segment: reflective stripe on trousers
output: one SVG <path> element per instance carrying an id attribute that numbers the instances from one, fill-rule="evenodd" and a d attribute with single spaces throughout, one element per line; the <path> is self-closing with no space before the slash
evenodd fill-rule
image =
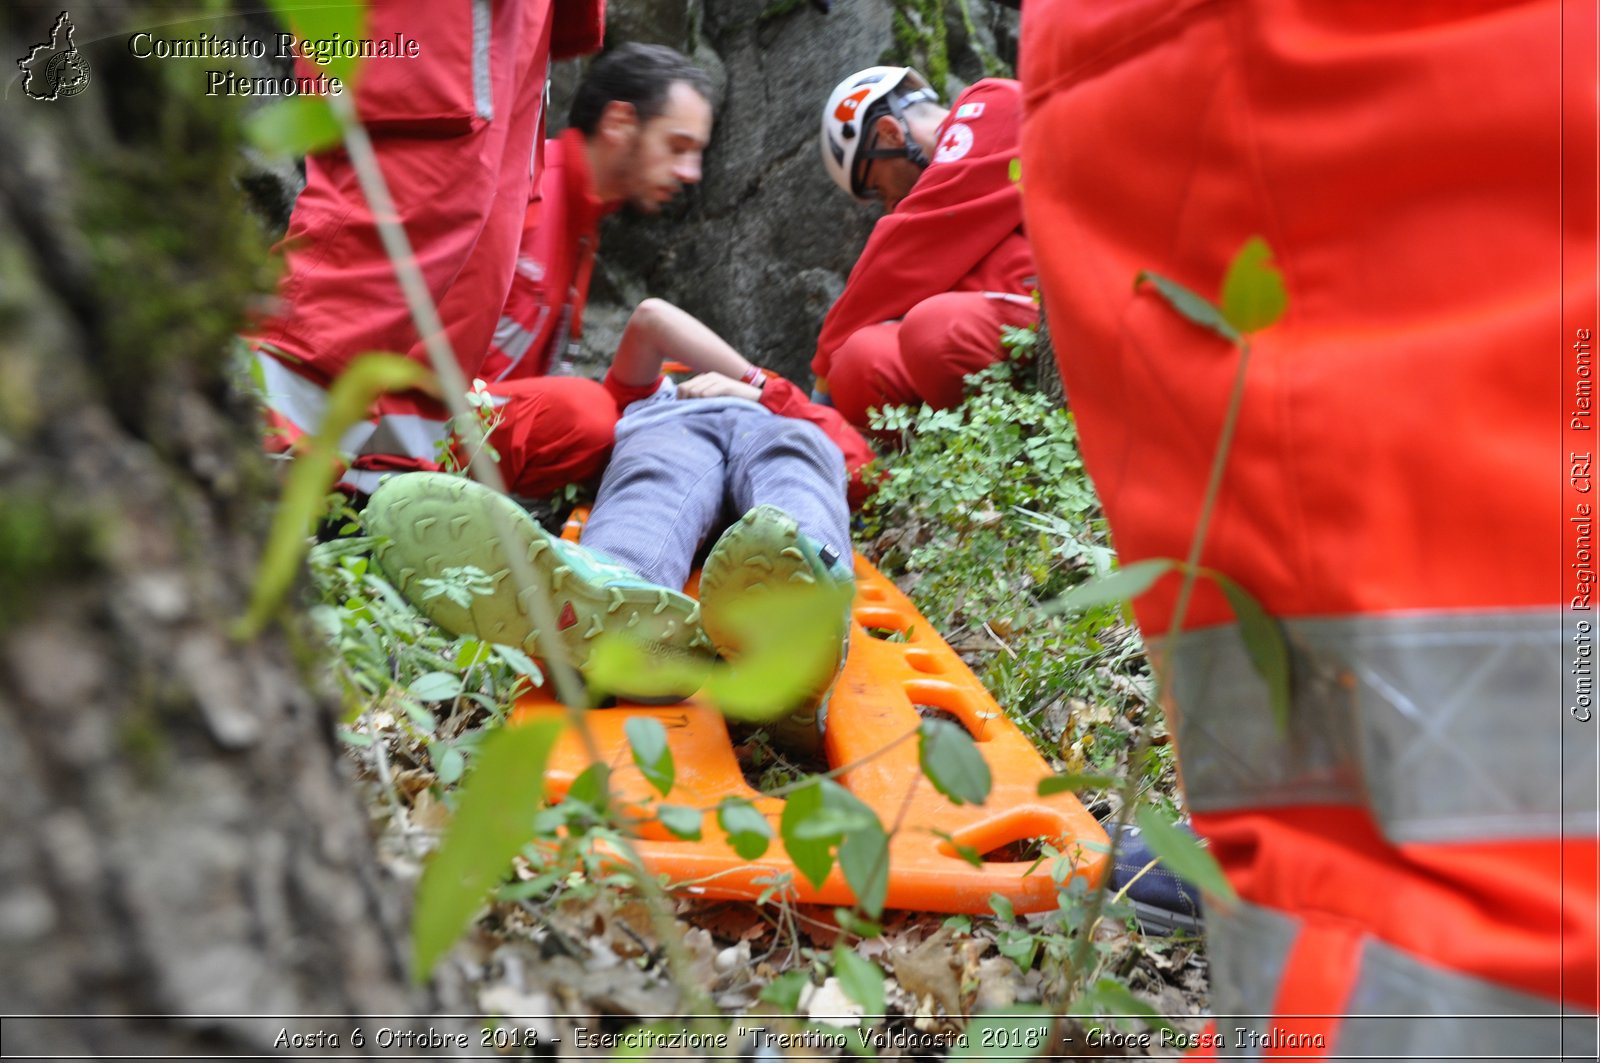
<path id="1" fill-rule="evenodd" d="M 341 435 L 337 447 L 339 453 L 359 459 L 365 455 L 399 455 L 430 464 L 436 460 L 439 445 L 449 437 L 446 422 L 437 419 L 411 413 L 385 413 L 353 425 Z M 293 372 L 272 356 L 256 351 L 255 360 L 261 374 L 268 407 L 309 435 L 320 428 L 328 403 L 327 391 L 315 383 Z M 340 479 L 368 493 L 376 489 L 379 473 L 351 469 Z"/>
<path id="2" fill-rule="evenodd" d="M 493 120 L 494 114 L 491 68 L 492 24 L 493 14 L 490 0 L 472 0 L 472 70 L 474 105 L 477 116 L 486 121 Z"/>
<path id="3" fill-rule="evenodd" d="M 1260 1059 L 1263 1048 L 1276 1045 L 1280 1053 L 1313 1057 L 1423 1060 L 1488 1059 L 1594 1059 L 1597 1045 L 1594 1016 L 1564 1014 L 1561 1005 L 1418 960 L 1407 953 L 1368 936 L 1361 943 L 1353 990 L 1338 1011 L 1343 1015 L 1330 1042 L 1322 1046 L 1289 1044 L 1271 1019 L 1292 948 L 1304 925 L 1298 918 L 1275 910 L 1241 901 L 1207 908 L 1207 940 L 1220 1056 Z"/>
<path id="4" fill-rule="evenodd" d="M 1318 804 L 1365 806 L 1393 843 L 1545 837 L 1596 831 L 1596 751 L 1592 731 L 1561 741 L 1569 719 L 1564 701 L 1563 613 L 1550 609 L 1468 613 L 1414 613 L 1283 622 L 1291 657 L 1292 710 L 1286 732 L 1274 720 L 1265 683 L 1253 669 L 1236 626 L 1184 632 L 1171 651 L 1152 645 L 1167 674 L 1168 701 L 1188 802 L 1197 813 Z"/>
<path id="5" fill-rule="evenodd" d="M 524 328 L 516 318 L 504 314 L 498 321 L 492 340 L 493 346 L 509 361 L 506 367 L 495 379 L 504 381 L 523 360 L 530 350 L 549 311 L 548 307 L 541 307 L 538 321 L 533 329 Z"/>

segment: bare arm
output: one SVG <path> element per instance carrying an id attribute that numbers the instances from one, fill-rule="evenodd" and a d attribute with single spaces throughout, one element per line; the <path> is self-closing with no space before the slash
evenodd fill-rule
<path id="1" fill-rule="evenodd" d="M 678 384 L 677 396 L 680 400 L 687 399 L 726 397 L 740 398 L 759 403 L 763 391 L 754 385 L 730 378 L 720 373 L 709 372 L 698 375 Z"/>
<path id="2" fill-rule="evenodd" d="M 618 346 L 611 371 L 619 383 L 634 387 L 648 385 L 658 378 L 664 361 L 678 361 L 697 371 L 720 373 L 737 381 L 752 368 L 751 364 L 709 328 L 688 313 L 663 300 L 653 298 L 642 301 L 630 317 Z"/>

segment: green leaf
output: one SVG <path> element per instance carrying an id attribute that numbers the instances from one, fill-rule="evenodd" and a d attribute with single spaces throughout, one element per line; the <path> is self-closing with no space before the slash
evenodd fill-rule
<path id="1" fill-rule="evenodd" d="M 1004 928 L 996 937 L 996 947 L 1001 954 L 1013 960 L 1021 970 L 1026 971 L 1032 968 L 1040 947 L 1039 937 L 1034 932 L 1018 925 Z"/>
<path id="2" fill-rule="evenodd" d="M 773 1004 L 783 1010 L 791 1013 L 797 1011 L 800 999 L 806 986 L 810 984 L 810 974 L 806 969 L 788 971 L 773 979 L 759 992 L 758 1000 Z"/>
<path id="3" fill-rule="evenodd" d="M 693 690 L 704 682 L 709 670 L 708 661 L 676 657 L 661 657 L 648 654 L 637 640 L 622 634 L 606 633 L 596 639 L 583 675 L 592 690 L 604 692 L 627 690 L 636 697 L 674 694 L 681 697 L 684 690 Z"/>
<path id="4" fill-rule="evenodd" d="M 465 758 L 461 751 L 453 745 L 442 747 L 439 757 L 434 761 L 436 774 L 440 783 L 447 786 L 456 783 L 465 772 Z"/>
<path id="5" fill-rule="evenodd" d="M 721 618 L 727 627 L 738 633 L 732 640 L 739 648 L 737 660 L 713 672 L 704 691 L 726 716 L 752 723 L 769 723 L 788 713 L 799 700 L 814 692 L 818 675 L 832 675 L 839 659 L 843 633 L 842 624 L 853 591 L 849 586 L 813 585 L 789 585 L 731 602 Z"/>
<path id="6" fill-rule="evenodd" d="M 878 966 L 841 943 L 835 947 L 834 954 L 835 973 L 845 994 L 863 1007 L 866 1017 L 882 1017 L 885 1013 L 886 999 L 884 974 Z"/>
<path id="7" fill-rule="evenodd" d="M 463 671 L 483 661 L 488 654 L 488 645 L 480 640 L 468 638 L 461 641 L 456 650 L 453 662 L 458 671 Z"/>
<path id="8" fill-rule="evenodd" d="M 781 826 L 786 849 L 797 868 L 814 886 L 821 887 L 834 862 L 833 848 L 837 844 L 837 858 L 843 875 L 857 898 L 857 905 L 873 919 L 881 914 L 887 893 L 889 865 L 887 845 L 889 839 L 873 810 L 836 783 L 822 778 L 789 795 Z"/>
<path id="9" fill-rule="evenodd" d="M 1107 576 L 1086 581 L 1048 605 L 1045 610 L 1049 613 L 1078 611 L 1135 598 L 1144 593 L 1164 575 L 1181 567 L 1182 562 L 1167 558 L 1145 560 L 1124 566 Z"/>
<path id="10" fill-rule="evenodd" d="M 496 902 L 515 903 L 537 897 L 548 892 L 555 883 L 560 880 L 560 876 L 548 873 L 537 876 L 533 879 L 506 884 L 496 889 L 493 895 Z"/>
<path id="11" fill-rule="evenodd" d="M 1195 839 L 1171 823 L 1162 812 L 1148 805 L 1141 805 L 1136 812 L 1136 820 L 1146 845 L 1173 873 L 1191 882 L 1202 890 L 1231 903 L 1237 895 L 1216 861 Z"/>
<path id="12" fill-rule="evenodd" d="M 1073 1014 L 1088 1016 L 1136 1016 L 1144 1019 L 1159 1029 L 1177 1033 L 1176 1029 L 1160 1011 L 1133 993 L 1128 987 L 1112 978 L 1101 978 L 1075 1001 L 1069 1010 Z"/>
<path id="13" fill-rule="evenodd" d="M 981 805 L 986 801 L 993 783 L 990 768 L 967 731 L 959 725 L 944 720 L 928 719 L 921 722 L 919 740 L 919 761 L 922 771 L 937 790 L 957 805 L 968 804 Z"/>
<path id="14" fill-rule="evenodd" d="M 539 838 L 554 838 L 560 830 L 569 824 L 571 808 L 566 802 L 562 802 L 559 806 L 542 808 L 536 815 L 533 822 L 533 835 Z"/>
<path id="15" fill-rule="evenodd" d="M 460 676 L 448 672 L 436 671 L 421 675 L 408 686 L 407 693 L 421 701 L 430 701 L 435 702 L 453 700 L 462 692 L 463 686 Z"/>
<path id="16" fill-rule="evenodd" d="M 516 672 L 527 677 L 536 685 L 541 685 L 543 681 L 542 672 L 532 658 L 518 648 L 498 643 L 493 645 L 493 651 L 496 656 Z"/>
<path id="17" fill-rule="evenodd" d="M 624 728 L 631 749 L 634 762 L 651 786 L 664 797 L 671 791 L 675 778 L 675 766 L 673 756 L 667 741 L 665 730 L 659 721 L 651 717 L 635 716 L 626 721 Z"/>
<path id="18" fill-rule="evenodd" d="M 799 872 L 816 888 L 821 888 L 833 866 L 832 837 L 808 838 L 798 833 L 801 826 L 823 808 L 822 780 L 815 779 L 788 795 L 780 822 L 780 835 L 787 853 Z"/>
<path id="19" fill-rule="evenodd" d="M 1037 789 L 1038 796 L 1044 797 L 1064 792 L 1074 792 L 1085 790 L 1105 789 L 1117 785 L 1119 780 L 1107 775 L 1084 773 L 1063 773 L 1040 780 Z"/>
<path id="20" fill-rule="evenodd" d="M 1224 316 L 1221 310 L 1203 297 L 1180 284 L 1154 272 L 1146 270 L 1139 273 L 1135 280 L 1135 287 L 1148 282 L 1182 316 L 1193 323 L 1213 331 L 1231 343 L 1238 343 L 1241 337 Z"/>
<path id="21" fill-rule="evenodd" d="M 989 907 L 1002 922 L 1015 922 L 1015 917 L 1014 907 L 1010 899 L 999 893 L 992 893 L 989 899 Z"/>
<path id="22" fill-rule="evenodd" d="M 577 776 L 568 791 L 563 803 L 572 802 L 584 805 L 603 818 L 610 806 L 609 775 L 609 766 L 600 762 L 594 762 Z"/>
<path id="23" fill-rule="evenodd" d="M 427 734 L 433 733 L 438 728 L 438 722 L 434 715 L 424 706 L 409 698 L 402 698 L 400 703 L 407 717 L 418 729 Z"/>
<path id="24" fill-rule="evenodd" d="M 866 806 L 828 805 L 825 799 L 823 806 L 794 825 L 793 836 L 803 840 L 837 840 L 848 832 L 867 828 L 878 823 L 876 816 Z"/>
<path id="25" fill-rule="evenodd" d="M 1245 242 L 1230 264 L 1223 282 L 1220 301 L 1222 314 L 1232 327 L 1242 334 L 1253 333 L 1272 325 L 1282 317 L 1287 305 L 1287 295 L 1281 272 L 1269 263 L 1273 252 L 1261 236 L 1253 236 Z"/>
<path id="26" fill-rule="evenodd" d="M 663 827 L 678 838 L 691 841 L 698 841 L 702 836 L 702 811 L 696 808 L 667 804 L 661 804 L 656 807 L 656 815 Z"/>
<path id="27" fill-rule="evenodd" d="M 874 815 L 872 825 L 853 831 L 845 835 L 838 848 L 838 861 L 842 872 L 855 895 L 857 906 L 869 916 L 875 919 L 881 916 L 887 893 L 890 865 L 887 834 Z"/>
<path id="28" fill-rule="evenodd" d="M 271 0 L 271 6 L 279 17 L 300 39 L 315 48 L 337 36 L 349 41 L 358 41 L 365 36 L 367 0 Z M 357 58 L 332 55 L 325 64 L 319 62 L 314 64 L 329 77 L 337 77 L 346 83 L 347 90 L 355 73 Z"/>
<path id="29" fill-rule="evenodd" d="M 277 101 L 257 111 L 246 120 L 244 129 L 246 137 L 251 144 L 262 151 L 275 156 L 296 156 L 314 153 L 339 143 L 342 135 L 339 125 L 326 99 L 317 95 L 301 95 Z"/>
<path id="30" fill-rule="evenodd" d="M 1272 712 L 1280 731 L 1286 732 L 1289 726 L 1291 709 L 1290 659 L 1287 641 L 1281 624 L 1265 610 L 1257 599 L 1236 582 L 1220 573 L 1208 570 L 1207 574 L 1218 584 L 1238 619 L 1240 632 L 1253 667 L 1267 684 Z"/>
<path id="31" fill-rule="evenodd" d="M 338 441 L 349 428 L 366 417 L 368 409 L 380 394 L 416 387 L 431 376 L 423 366 L 397 355 L 367 354 L 357 359 L 333 382 L 322 424 L 290 469 L 255 580 L 255 585 L 247 615 L 233 630 L 236 638 L 249 639 L 259 634 L 293 584 L 306 549 L 309 531 L 324 510 L 326 496 L 335 479 Z"/>
<path id="32" fill-rule="evenodd" d="M 545 764 L 562 726 L 559 721 L 541 721 L 497 730 L 483 742 L 477 755 L 477 766 L 460 789 L 457 810 L 440 845 L 426 865 L 417 892 L 412 924 L 413 952 L 412 976 L 419 985 L 428 978 L 437 960 L 461 934 L 493 885 L 504 875 L 513 858 L 532 835 L 531 825 L 543 797 Z"/>
<path id="33" fill-rule="evenodd" d="M 1037 1058 L 1051 1047 L 1054 1018 L 1045 1008 L 1037 1005 L 1013 1005 L 977 1014 L 969 1021 L 963 1038 L 946 1058 L 951 1062 L 974 1060 L 1001 1061 L 1023 1061 Z"/>
<path id="34" fill-rule="evenodd" d="M 725 799 L 718 805 L 718 822 L 726 834 L 729 842 L 739 856 L 747 861 L 757 859 L 767 851 L 774 832 L 766 818 L 746 799 L 730 797 Z"/>
<path id="35" fill-rule="evenodd" d="M 953 836 L 947 832 L 935 829 L 931 832 L 945 842 L 954 850 L 956 856 L 975 868 L 982 868 L 985 862 L 981 853 L 974 847 L 957 842 Z"/>
<path id="36" fill-rule="evenodd" d="M 854 908 L 834 907 L 833 914 L 835 923 L 842 934 L 864 939 L 878 937 L 883 933 L 882 925 L 875 920 L 858 914 Z"/>

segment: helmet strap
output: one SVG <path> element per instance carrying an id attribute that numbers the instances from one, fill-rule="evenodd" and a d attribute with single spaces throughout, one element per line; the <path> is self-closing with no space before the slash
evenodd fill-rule
<path id="1" fill-rule="evenodd" d="M 905 158 L 921 169 L 926 169 L 930 161 L 926 153 L 911 135 L 910 123 L 906 115 L 909 107 L 921 102 L 937 103 L 939 96 L 930 88 L 922 88 L 897 96 L 892 92 L 878 103 L 861 120 L 863 143 L 855 158 L 856 166 L 866 160 Z M 905 145 L 895 148 L 878 148 L 877 119 L 886 113 L 893 117 L 901 128 Z M 853 186 L 856 178 L 852 176 Z"/>
<path id="2" fill-rule="evenodd" d="M 906 115 L 910 107 L 922 102 L 938 103 L 938 95 L 930 88 L 923 88 L 901 95 L 897 95 L 891 92 L 886 100 L 890 111 L 899 123 L 905 138 L 905 144 L 902 155 L 921 169 L 925 169 L 930 161 L 927 155 L 911 136 L 910 123 Z"/>

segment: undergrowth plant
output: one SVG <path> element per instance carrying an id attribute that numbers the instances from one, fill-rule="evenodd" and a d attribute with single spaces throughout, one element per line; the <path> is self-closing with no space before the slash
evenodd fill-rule
<path id="1" fill-rule="evenodd" d="M 952 409 L 889 407 L 874 414 L 874 429 L 898 436 L 900 444 L 866 513 L 865 546 L 901 585 L 936 629 L 965 656 L 996 699 L 1049 757 L 1059 757 L 1074 771 L 1110 771 L 1126 757 L 1131 729 L 1144 718 L 1149 683 L 1142 642 L 1115 602 L 1071 614 L 1045 613 L 1040 608 L 1084 581 L 1111 572 L 1114 558 L 1095 492 L 1084 472 L 1072 414 L 1031 387 L 1029 363 L 1037 335 L 1030 328 L 1006 330 L 1007 358 L 969 378 L 971 393 L 964 403 Z"/>
<path id="2" fill-rule="evenodd" d="M 423 746 L 441 785 L 452 785 L 464 775 L 484 725 L 502 723 L 514 699 L 542 680 L 540 668 L 520 649 L 467 636 L 451 637 L 422 617 L 396 590 L 372 561 L 370 537 L 350 536 L 315 545 L 307 557 L 319 600 L 309 613 L 332 651 L 330 662 L 347 707 L 343 737 L 352 744 L 365 747 L 375 739 L 367 729 L 352 727 L 365 713 L 385 714 L 404 738 Z M 459 586 L 440 588 L 441 593 L 469 593 Z"/>

